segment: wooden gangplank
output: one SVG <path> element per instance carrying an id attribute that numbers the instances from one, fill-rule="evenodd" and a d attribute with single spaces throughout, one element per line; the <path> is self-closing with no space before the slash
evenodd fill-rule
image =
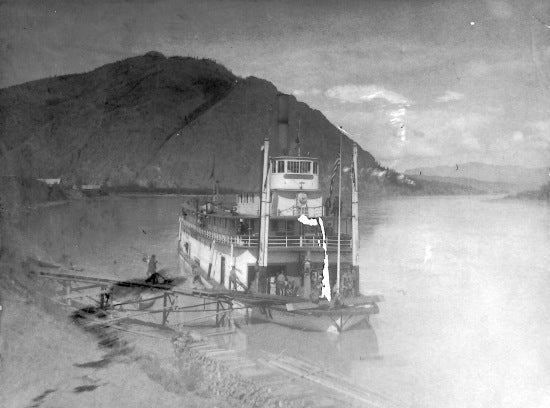
<path id="1" fill-rule="evenodd" d="M 65 294 L 59 297 L 69 305 L 74 300 L 88 298 L 99 304 L 102 309 L 105 305 L 104 298 L 110 286 L 125 287 L 154 290 L 163 293 L 148 300 L 163 298 L 163 309 L 151 311 L 148 313 L 162 313 L 162 324 L 166 325 L 168 321 L 168 315 L 172 312 L 182 312 L 189 308 L 176 305 L 176 300 L 178 295 L 212 301 L 208 304 L 216 304 L 215 318 L 217 327 L 223 325 L 230 320 L 232 311 L 241 308 L 251 308 L 256 307 L 265 310 L 273 309 L 292 314 L 307 316 L 314 318 L 328 318 L 334 322 L 339 331 L 343 328 L 344 321 L 356 315 L 368 315 L 378 313 L 376 303 L 383 300 L 381 296 L 362 296 L 346 300 L 346 304 L 336 307 L 325 301 L 317 304 L 303 298 L 253 293 L 223 289 L 201 289 L 193 288 L 189 289 L 181 288 L 174 289 L 174 285 L 168 284 L 155 284 L 137 280 L 124 281 L 106 278 L 92 277 L 67 273 L 36 271 L 29 271 L 35 276 L 64 282 Z M 93 299 L 89 294 L 79 293 L 71 293 L 94 288 L 101 288 L 100 301 Z M 116 304 L 112 298 L 110 306 L 118 306 L 142 302 L 147 300 L 129 300 Z M 84 284 L 86 286 L 72 286 L 72 282 Z M 194 305 L 193 307 L 206 306 L 206 303 Z"/>
<path id="2" fill-rule="evenodd" d="M 231 320 L 232 311 L 240 308 L 284 306 L 290 299 L 280 296 L 254 294 L 223 289 L 190 289 L 180 288 L 174 289 L 173 285 L 167 284 L 156 284 L 135 280 L 121 281 L 121 280 L 99 277 L 92 277 L 58 271 L 65 269 L 61 266 L 55 266 L 56 272 L 37 270 L 30 270 L 30 274 L 40 278 L 50 279 L 60 282 L 64 288 L 64 293 L 57 296 L 57 300 L 71 306 L 72 301 L 79 301 L 83 299 L 90 299 L 101 308 L 107 308 L 107 302 L 105 297 L 111 287 L 125 287 L 154 290 L 163 293 L 156 298 L 163 298 L 163 308 L 158 310 L 151 310 L 145 313 L 162 313 L 162 325 L 166 325 L 168 321 L 168 315 L 172 312 L 183 312 L 191 308 L 203 307 L 207 305 L 216 304 L 216 311 L 210 317 L 214 316 L 216 326 L 222 326 Z M 178 295 L 202 299 L 204 303 L 197 304 L 190 307 L 182 307 L 175 304 Z M 109 305 L 115 307 L 138 303 L 144 300 L 126 300 L 116 304 L 111 296 Z M 89 293 L 80 293 L 85 289 L 94 289 L 99 288 L 102 293 L 98 293 L 99 301 L 92 298 Z M 237 301 L 241 306 L 233 304 Z M 45 266 L 37 265 L 43 269 Z"/>
<path id="3" fill-rule="evenodd" d="M 93 283 L 98 286 L 109 285 L 114 285 L 124 287 L 134 287 L 138 288 L 159 290 L 171 294 L 189 296 L 201 298 L 219 298 L 228 301 L 236 301 L 254 306 L 259 305 L 263 306 L 282 305 L 289 303 L 299 303 L 308 302 L 308 300 L 302 298 L 292 297 L 292 298 L 281 296 L 265 294 L 257 294 L 221 289 L 185 289 L 181 288 L 175 289 L 169 284 L 155 284 L 137 281 L 126 281 L 104 278 L 91 277 L 65 273 L 57 273 L 31 270 L 30 273 L 36 276 L 59 280 L 87 283 L 91 284 L 90 288 L 94 287 Z"/>
<path id="4" fill-rule="evenodd" d="M 195 308 L 207 306 L 206 300 L 210 300 L 209 304 L 216 304 L 215 320 L 217 326 L 223 325 L 231 320 L 230 316 L 233 308 L 232 297 L 221 291 L 209 291 L 197 289 L 174 289 L 172 284 L 155 284 L 137 280 L 122 281 L 114 279 L 84 276 L 70 273 L 49 272 L 30 270 L 30 274 L 40 278 L 58 281 L 63 285 L 65 293 L 55 297 L 59 300 L 70 307 L 73 300 L 88 298 L 95 302 L 102 310 L 131 304 L 140 304 L 161 298 L 163 299 L 163 308 L 159 310 L 154 310 L 143 312 L 135 312 L 134 316 L 145 314 L 162 313 L 162 325 L 165 326 L 168 322 L 168 315 L 172 312 L 182 312 L 189 308 L 176 305 L 176 300 L 179 295 L 200 299 L 204 302 L 190 306 Z M 116 304 L 109 291 L 112 287 L 126 287 L 157 291 L 161 292 L 160 296 L 155 296 L 148 299 L 130 299 Z M 88 294 L 79 292 L 85 289 L 93 289 L 100 288 L 99 301 L 95 300 Z M 122 320 L 119 318 L 109 319 L 114 321 Z M 63 270 L 62 266 L 55 269 Z M 82 284 L 85 286 L 73 285 L 75 284 Z"/>

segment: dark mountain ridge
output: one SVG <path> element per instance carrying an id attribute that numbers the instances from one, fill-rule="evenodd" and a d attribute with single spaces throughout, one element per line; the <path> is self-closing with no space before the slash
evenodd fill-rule
<path id="1" fill-rule="evenodd" d="M 3 159 L 0 168 L 2 173 L 35 178 L 62 178 L 65 183 L 103 184 L 111 186 L 135 185 L 164 188 L 198 188 L 212 186 L 212 167 L 215 177 L 225 189 L 258 190 L 261 154 L 260 149 L 265 137 L 271 140 L 271 155 L 283 152 L 277 142 L 277 89 L 269 82 L 252 77 L 242 79 L 235 76 L 222 66 L 209 60 L 177 57 L 167 58 L 157 53 L 148 54 L 106 65 L 87 73 L 44 79 L 0 90 L 0 148 Z M 295 134 L 299 118 L 302 153 L 321 158 L 321 169 L 325 185 L 338 150 L 339 131 L 320 113 L 289 96 L 289 133 Z M 360 149 L 359 158 L 361 169 L 378 166 L 369 153 Z M 343 142 L 344 165 L 351 160 L 351 141 L 345 136 Z"/>
<path id="2" fill-rule="evenodd" d="M 278 133 L 278 90 L 270 82 L 253 77 L 240 78 L 212 60 L 186 57 L 164 57 L 161 53 L 151 52 L 144 55 L 105 65 L 86 73 L 67 75 L 34 81 L 0 90 L 0 175 L 9 175 L 19 180 L 61 178 L 64 185 L 97 184 L 116 190 L 179 191 L 208 191 L 217 180 L 221 191 L 258 191 L 260 186 L 261 147 L 265 138 L 271 140 L 270 155 L 275 156 L 286 152 Z M 321 186 L 328 191 L 332 167 L 338 152 L 340 132 L 318 111 L 287 95 L 289 141 L 299 134 L 302 155 L 320 158 Z M 471 189 L 456 188 L 451 185 L 415 180 L 379 165 L 371 154 L 359 147 L 358 168 L 360 192 L 379 195 L 473 193 Z M 342 136 L 342 166 L 349 167 L 351 162 L 352 139 Z M 343 177 L 343 198 L 348 196 L 350 178 Z"/>

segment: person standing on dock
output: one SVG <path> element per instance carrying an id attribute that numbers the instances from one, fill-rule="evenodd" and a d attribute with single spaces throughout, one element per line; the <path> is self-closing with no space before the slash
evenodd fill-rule
<path id="1" fill-rule="evenodd" d="M 276 295 L 284 295 L 285 289 L 286 278 L 284 274 L 282 268 L 276 279 Z"/>

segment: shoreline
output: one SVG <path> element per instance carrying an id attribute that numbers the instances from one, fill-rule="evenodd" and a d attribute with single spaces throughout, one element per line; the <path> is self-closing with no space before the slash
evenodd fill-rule
<path id="1" fill-rule="evenodd" d="M 310 372 L 322 372 L 322 368 L 313 366 L 307 371 L 297 371 L 292 365 L 277 363 L 278 356 L 270 355 L 268 363 L 235 344 L 242 335 L 235 327 L 231 333 L 219 333 L 219 329 L 182 327 L 179 331 L 164 330 L 130 321 L 115 325 L 100 326 L 97 330 L 89 331 L 78 325 L 73 318 L 75 311 L 53 303 L 45 290 L 52 285 L 30 279 L 26 272 L 22 252 L 0 264 L 0 292 L 5 299 L 5 293 L 20 293 L 16 300 L 5 301 L 1 328 L 3 365 L 2 376 L 10 379 L 3 394 L 5 407 L 45 403 L 59 407 L 116 405 L 122 408 L 137 406 L 171 406 L 264 407 L 315 407 L 321 401 L 338 401 L 337 406 L 349 407 L 355 406 L 352 398 L 329 391 L 318 384 L 323 378 L 310 377 Z M 254 328 L 249 325 L 247 331 L 265 331 L 265 326 L 259 325 Z M 274 381 L 278 383 L 277 387 L 271 386 Z"/>

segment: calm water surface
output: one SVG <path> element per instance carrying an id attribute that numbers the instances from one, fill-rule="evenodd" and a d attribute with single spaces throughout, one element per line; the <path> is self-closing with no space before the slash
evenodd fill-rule
<path id="1" fill-rule="evenodd" d="M 233 344 L 251 354 L 282 353 L 327 366 L 366 388 L 384 396 L 400 406 L 415 407 L 544 407 L 550 406 L 550 254 L 550 206 L 538 203 L 496 200 L 485 197 L 420 197 L 365 202 L 361 209 L 361 233 L 360 258 L 363 292 L 376 292 L 385 295 L 379 314 L 372 318 L 373 330 L 349 332 L 339 336 L 323 333 L 304 333 L 267 324 L 244 327 Z M 129 278 L 146 275 L 140 252 L 157 254 L 160 267 L 177 274 L 176 242 L 178 213 L 183 197 L 110 197 L 40 209 L 21 221 L 32 249 L 38 255 L 71 262 L 98 276 Z"/>

